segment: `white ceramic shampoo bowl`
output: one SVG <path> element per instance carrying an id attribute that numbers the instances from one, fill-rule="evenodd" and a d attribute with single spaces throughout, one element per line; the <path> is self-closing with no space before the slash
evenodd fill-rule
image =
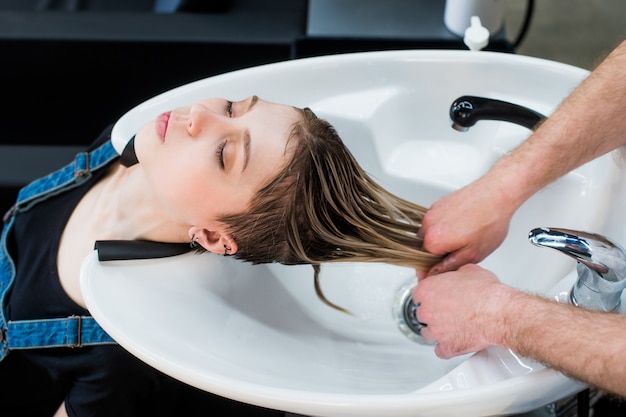
<path id="1" fill-rule="evenodd" d="M 83 264 L 81 286 L 91 313 L 121 345 L 152 366 L 201 389 L 244 402 L 305 415 L 328 416 L 482 416 L 526 412 L 583 389 L 583 385 L 538 364 L 498 348 L 447 361 L 436 358 L 431 347 L 414 343 L 400 333 L 390 311 L 398 288 L 415 277 L 412 270 L 385 265 L 340 264 L 322 266 L 322 286 L 328 299 L 354 312 L 352 317 L 324 306 L 314 294 L 312 267 L 255 266 L 214 255 L 185 255 L 169 259 L 99 263 L 94 252 Z M 117 122 L 112 135 L 119 150 L 142 124 L 165 110 L 211 96 L 239 99 L 255 94 L 267 100 L 311 107 L 320 116 L 331 121 L 365 169 L 391 190 L 426 207 L 441 196 L 481 176 L 497 159 L 529 136 L 527 129 L 501 122 L 481 122 L 464 134 L 451 129 L 447 110 L 454 99 L 463 95 L 476 95 L 511 101 L 548 115 L 588 73 L 584 70 L 553 62 L 508 54 L 456 51 L 402 51 L 342 55 L 279 63 L 217 76 L 168 91 L 132 109 Z M 506 242 L 482 264 L 496 272 L 504 282 L 522 289 L 546 294 L 575 268 L 573 260 L 533 246 L 526 242 L 528 231 L 541 225 L 604 232 L 611 220 L 608 209 L 618 167 L 608 155 L 565 176 L 531 199 L 515 216 Z"/>

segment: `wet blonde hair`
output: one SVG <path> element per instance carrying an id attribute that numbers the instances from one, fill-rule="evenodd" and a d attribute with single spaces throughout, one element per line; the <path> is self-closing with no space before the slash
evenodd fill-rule
<path id="1" fill-rule="evenodd" d="M 315 266 L 327 262 L 380 262 L 426 270 L 442 258 L 421 250 L 423 240 L 417 236 L 426 208 L 408 201 L 392 194 L 375 182 L 360 166 L 329 123 L 319 118 L 309 108 L 298 109 L 303 119 L 294 125 L 289 141 L 296 141 L 292 157 L 279 175 L 262 188 L 252 200 L 248 212 L 224 215 L 220 220 L 229 227 L 229 231 L 238 245 L 238 250 L 234 257 L 257 264 L 276 262 L 289 265 L 300 264 L 311 264 Z M 316 291 L 320 294 L 319 283 L 316 278 Z M 320 271 L 316 266 L 316 277 Z"/>

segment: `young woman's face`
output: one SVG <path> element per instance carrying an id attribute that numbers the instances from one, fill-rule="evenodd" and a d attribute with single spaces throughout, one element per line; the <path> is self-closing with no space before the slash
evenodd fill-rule
<path id="1" fill-rule="evenodd" d="M 234 103 L 224 99 L 207 99 L 185 107 L 161 114 L 156 120 L 144 126 L 136 135 L 135 144 L 137 157 L 159 202 L 171 215 L 174 221 L 208 228 L 218 218 L 227 213 L 239 213 L 245 210 L 255 193 L 285 165 L 288 154 L 286 150 L 292 127 L 299 119 L 299 114 L 293 107 L 267 102 L 254 96 Z"/>

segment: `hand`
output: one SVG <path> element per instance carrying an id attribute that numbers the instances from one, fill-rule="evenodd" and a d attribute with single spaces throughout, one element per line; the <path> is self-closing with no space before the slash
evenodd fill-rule
<path id="1" fill-rule="evenodd" d="M 420 332 L 426 342 L 437 342 L 434 353 L 439 357 L 445 359 L 471 352 L 475 352 L 500 342 L 501 336 L 506 329 L 502 319 L 504 310 L 517 292 L 512 288 L 500 283 L 493 273 L 475 265 L 465 265 L 455 272 L 449 272 L 420 281 L 413 293 L 413 301 L 418 305 L 417 320 L 428 325 Z"/>
<path id="2" fill-rule="evenodd" d="M 442 261 L 435 265 L 427 272 L 417 272 L 420 278 L 432 275 L 455 270 L 464 264 L 480 262 L 496 249 L 503 241 L 507 234 L 511 218 L 517 206 L 506 200 L 506 194 L 489 186 L 486 180 L 481 179 L 463 188 L 445 196 L 434 203 L 424 217 L 419 234 L 424 240 L 424 249 L 438 255 L 446 255 Z"/>

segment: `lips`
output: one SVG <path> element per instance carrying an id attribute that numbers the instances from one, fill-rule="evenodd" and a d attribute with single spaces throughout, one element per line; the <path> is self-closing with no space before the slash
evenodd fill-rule
<path id="1" fill-rule="evenodd" d="M 158 135 L 164 143 L 167 130 L 171 112 L 166 112 L 159 115 L 156 120 L 156 130 Z"/>

